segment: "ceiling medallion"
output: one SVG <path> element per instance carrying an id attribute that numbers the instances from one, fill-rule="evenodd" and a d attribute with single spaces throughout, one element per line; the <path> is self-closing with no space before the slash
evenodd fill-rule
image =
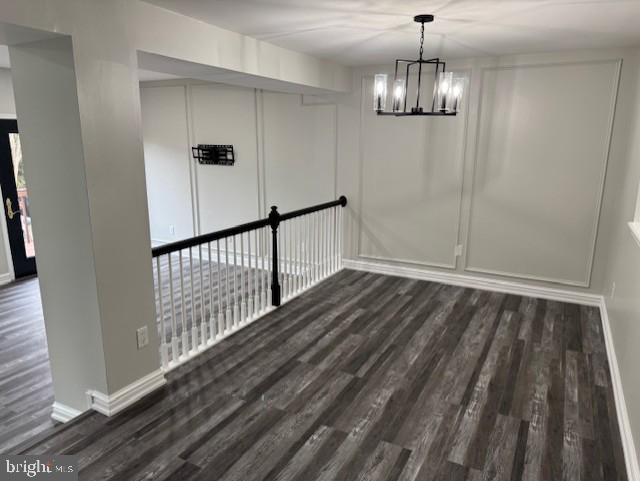
<path id="1" fill-rule="evenodd" d="M 379 115 L 408 116 L 455 116 L 460 108 L 465 82 L 464 77 L 454 77 L 452 72 L 445 72 L 445 62 L 437 58 L 423 59 L 424 29 L 424 24 L 433 22 L 435 16 L 427 14 L 414 16 L 414 21 L 421 24 L 419 58 L 415 60 L 396 59 L 392 91 L 392 102 L 391 111 L 386 111 L 388 74 L 376 74 L 374 80 L 374 110 Z M 434 86 L 431 106 L 427 109 L 420 104 L 420 93 L 423 71 L 423 65 L 435 65 L 434 78 Z M 407 110 L 407 93 L 409 89 L 409 77 L 414 73 L 412 68 L 417 65 L 416 92 L 415 106 Z"/>

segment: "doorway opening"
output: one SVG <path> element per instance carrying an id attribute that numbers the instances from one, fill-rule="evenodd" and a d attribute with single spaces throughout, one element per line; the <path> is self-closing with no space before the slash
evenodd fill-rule
<path id="1" fill-rule="evenodd" d="M 36 275 L 36 262 L 31 217 L 30 213 L 28 189 L 24 174 L 24 165 L 17 121 L 3 118 L 0 122 L 0 187 L 2 191 L 4 212 L 7 228 L 8 237 L 15 277 L 20 278 Z"/>

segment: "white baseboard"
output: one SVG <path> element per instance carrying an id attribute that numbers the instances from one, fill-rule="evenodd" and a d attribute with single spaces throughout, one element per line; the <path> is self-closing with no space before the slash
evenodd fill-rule
<path id="1" fill-rule="evenodd" d="M 78 410 L 65 405 L 58 402 L 53 402 L 53 410 L 51 416 L 53 420 L 60 422 L 65 423 L 69 421 L 83 413 L 83 411 Z"/>
<path id="2" fill-rule="evenodd" d="M 640 481 L 640 473 L 636 451 L 623 390 L 621 378 L 613 341 L 608 313 L 605 299 L 601 297 L 600 311 L 607 355 L 609 363 L 617 415 L 625 458 L 628 481 Z"/>
<path id="3" fill-rule="evenodd" d="M 509 281 L 449 272 L 445 272 L 413 267 L 404 266 L 368 261 L 343 259 L 344 268 L 430 281 L 439 283 L 483 290 L 487 290 L 525 296 L 593 306 L 600 306 L 601 296 L 588 293 L 540 286 L 528 283 Z"/>
<path id="4" fill-rule="evenodd" d="M 166 384 L 166 380 L 162 369 L 157 370 L 110 395 L 105 394 L 98 391 L 88 391 L 87 394 L 89 398 L 91 408 L 107 416 L 112 416 L 123 410 L 154 390 Z"/>
<path id="5" fill-rule="evenodd" d="M 0 286 L 5 285 L 11 283 L 14 279 L 14 278 L 12 274 L 8 272 L 9 273 L 0 274 Z"/>

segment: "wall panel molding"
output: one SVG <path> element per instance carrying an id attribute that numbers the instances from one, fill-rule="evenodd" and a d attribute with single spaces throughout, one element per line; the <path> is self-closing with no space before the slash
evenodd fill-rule
<path id="1" fill-rule="evenodd" d="M 212 166 L 200 167 L 191 156 L 191 146 L 206 140 L 210 134 L 214 136 L 221 131 L 208 124 L 215 113 L 204 114 L 203 106 L 198 103 L 204 100 L 211 102 L 210 96 L 223 96 L 226 89 L 231 95 L 240 96 L 245 99 L 243 92 L 251 96 L 250 102 L 253 107 L 251 122 L 244 122 L 243 136 L 242 141 L 244 148 L 238 163 L 248 161 L 254 154 L 256 158 L 255 166 L 250 166 L 251 178 L 255 177 L 255 184 L 242 184 L 244 191 L 256 191 L 252 219 L 267 215 L 274 196 L 270 189 L 269 174 L 286 163 L 295 170 L 295 159 L 270 152 L 269 142 L 277 147 L 283 146 L 285 155 L 291 147 L 299 148 L 304 138 L 289 135 L 285 128 L 278 139 L 269 136 L 275 132 L 275 125 L 268 129 L 266 116 L 270 116 L 269 121 L 281 125 L 296 121 L 297 117 L 281 117 L 288 115 L 299 116 L 302 123 L 313 109 L 327 110 L 318 117 L 334 124 L 329 136 L 328 129 L 308 131 L 301 127 L 306 136 L 317 134 L 321 140 L 310 147 L 309 156 L 315 152 L 316 158 L 325 159 L 331 170 L 326 176 L 305 176 L 298 170 L 298 179 L 292 177 L 290 188 L 278 190 L 278 194 L 286 199 L 293 196 L 297 187 L 298 203 L 324 202 L 335 199 L 338 179 L 338 107 L 335 101 L 315 96 L 305 100 L 301 94 L 289 94 L 266 91 L 244 87 L 188 80 L 173 80 L 168 81 L 141 83 L 141 91 L 184 88 L 184 121 L 182 113 L 177 122 L 186 126 L 185 148 L 188 165 L 184 165 L 185 179 L 189 179 L 190 194 L 189 205 L 184 201 L 181 206 L 183 214 L 193 219 L 193 234 L 202 234 L 210 230 L 206 223 L 214 209 L 224 209 L 227 213 L 229 204 L 225 206 L 207 201 L 205 197 L 220 186 L 213 185 L 210 169 L 237 169 L 239 165 L 231 167 L 216 167 Z M 265 100 L 266 95 L 280 95 L 290 108 L 294 100 L 301 110 L 279 110 L 277 105 L 266 111 Z M 170 238 L 166 225 L 152 237 L 173 242 L 179 238 Z M 299 187 L 307 181 L 310 196 L 315 188 L 316 196 L 306 201 L 304 188 Z M 318 199 L 317 188 L 325 193 Z M 309 121 L 309 130 L 314 126 L 313 122 Z M 321 143 L 324 138 L 331 140 L 327 143 Z M 228 174 L 228 170 L 220 170 L 221 173 Z M 231 195 L 228 202 L 235 202 Z M 172 224 L 168 219 L 164 224 Z M 244 163 L 245 170 L 250 168 Z M 307 161 L 306 157 L 299 162 Z M 167 235 L 159 235 L 165 231 Z"/>
<path id="2" fill-rule="evenodd" d="M 370 104 L 369 99 L 371 93 L 366 84 L 373 80 L 373 75 L 365 74 L 360 77 L 359 146 L 358 171 L 358 206 L 359 212 L 357 224 L 356 254 L 358 258 L 391 262 L 396 262 L 406 265 L 414 265 L 453 270 L 457 269 L 457 261 L 456 248 L 460 241 L 461 236 L 465 175 L 465 164 L 469 127 L 469 88 L 465 95 L 463 124 L 460 135 L 461 138 L 458 155 L 454 162 L 458 162 L 459 168 L 457 175 L 457 197 L 456 217 L 451 221 L 455 226 L 454 240 L 450 247 L 450 257 L 443 261 L 408 258 L 394 258 L 363 252 L 363 237 L 365 233 L 364 217 L 366 216 L 365 207 L 365 166 L 366 168 L 364 146 L 367 141 L 367 132 L 365 132 L 365 116 Z M 473 70 L 467 67 L 454 70 L 466 75 L 469 86 L 473 79 Z M 398 122 L 409 122 L 417 120 L 408 118 L 406 119 L 394 119 Z M 442 122 L 450 119 L 438 119 L 433 122 Z M 399 149 L 398 154 L 402 155 L 403 150 Z"/>
<path id="3" fill-rule="evenodd" d="M 344 268 L 395 276 L 424 280 L 468 288 L 507 293 L 511 294 L 593 306 L 600 306 L 601 296 L 577 291 L 540 286 L 525 282 L 511 281 L 474 276 L 457 272 L 444 272 L 380 262 L 344 259 Z"/>
<path id="4" fill-rule="evenodd" d="M 609 153 L 611 142 L 622 60 L 617 57 L 608 59 L 577 61 L 556 62 L 489 66 L 480 68 L 478 107 L 476 115 L 476 127 L 472 165 L 472 176 L 470 184 L 469 203 L 469 212 L 466 233 L 464 242 L 466 249 L 463 259 L 463 271 L 468 272 L 547 282 L 563 285 L 581 287 L 589 287 L 594 260 L 598 229 L 599 225 Z M 607 130 L 603 135 L 605 140 L 602 149 L 598 181 L 598 191 L 596 195 L 596 208 L 591 222 L 589 244 L 589 254 L 585 262 L 585 277 L 578 279 L 566 279 L 554 276 L 537 275 L 502 269 L 493 269 L 471 264 L 470 259 L 474 247 L 472 240 L 474 215 L 476 211 L 477 189 L 481 138 L 483 134 L 482 116 L 487 106 L 484 105 L 486 84 L 485 79 L 487 72 L 520 70 L 525 72 L 529 69 L 551 68 L 567 66 L 588 66 L 591 65 L 610 65 L 614 68 L 610 91 L 606 93 L 608 97 L 608 115 L 606 123 Z"/>

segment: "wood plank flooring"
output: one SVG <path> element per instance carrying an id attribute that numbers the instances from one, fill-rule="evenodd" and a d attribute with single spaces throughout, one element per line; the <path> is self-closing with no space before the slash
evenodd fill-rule
<path id="1" fill-rule="evenodd" d="M 627 480 L 598 309 L 347 270 L 334 276 L 169 374 L 169 384 L 112 419 L 89 411 L 73 422 L 43 431 L 13 447 L 11 452 L 74 454 L 79 458 L 80 479 L 149 480 L 173 479 L 258 481 L 357 480 Z"/>
<path id="2" fill-rule="evenodd" d="M 0 289 L 0 452 L 9 451 L 17 444 L 55 425 L 51 418 L 52 404 L 54 399 L 39 288 L 37 279 L 34 278 L 20 281 Z"/>

